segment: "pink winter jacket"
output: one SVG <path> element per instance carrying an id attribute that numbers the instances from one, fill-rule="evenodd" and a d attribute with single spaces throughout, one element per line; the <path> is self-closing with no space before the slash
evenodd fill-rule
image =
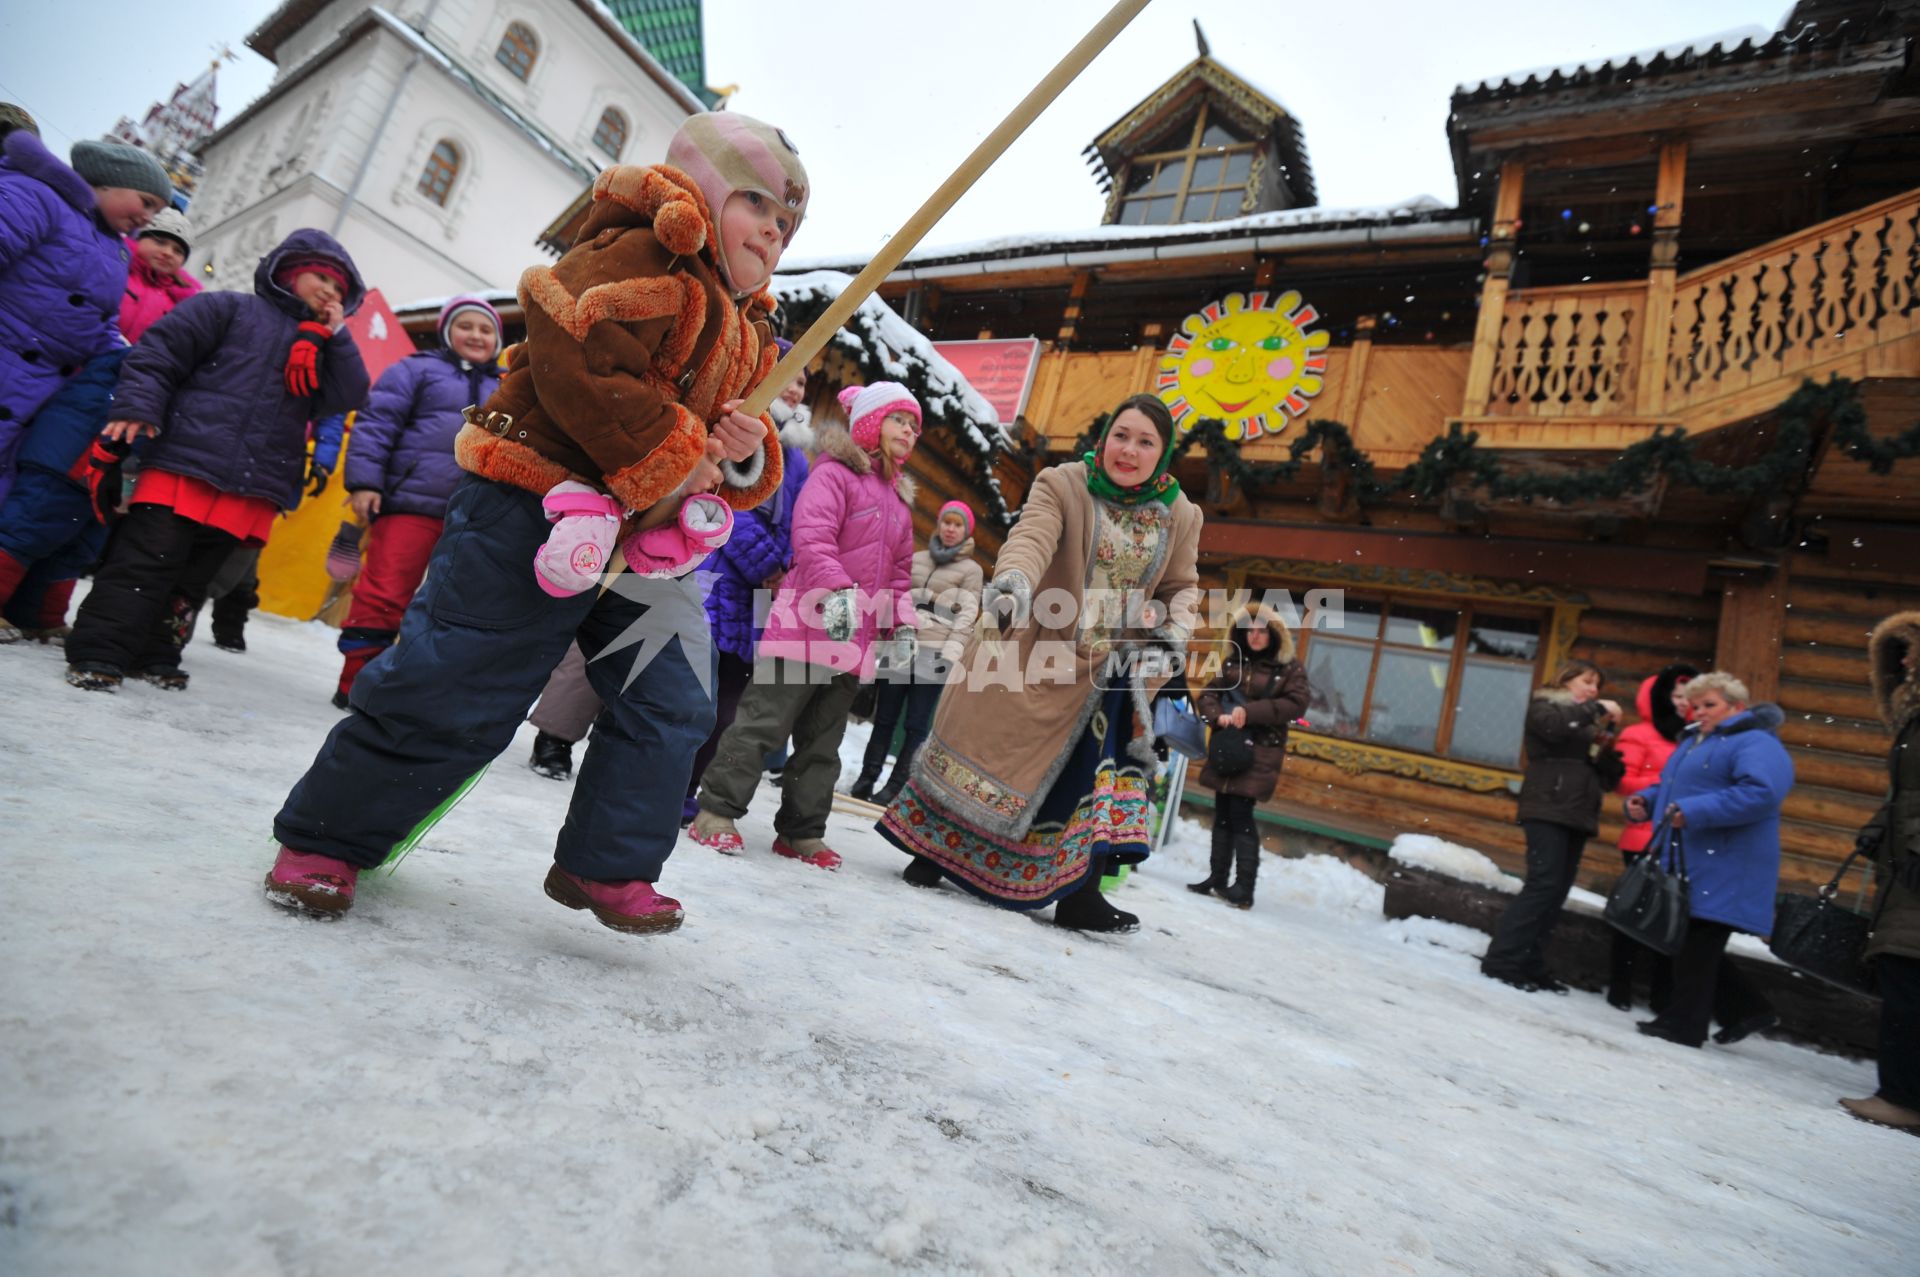
<path id="1" fill-rule="evenodd" d="M 783 581 L 757 649 L 759 658 L 782 657 L 872 678 L 876 662 L 875 644 L 898 628 L 918 625 L 911 597 L 911 563 L 914 549 L 911 510 L 913 483 L 904 473 L 890 490 L 871 457 L 855 447 L 843 431 L 831 431 L 795 504 L 792 525 L 793 566 Z M 820 613 L 826 595 L 849 586 L 856 590 L 855 630 L 849 642 L 828 639 Z"/>
<path id="2" fill-rule="evenodd" d="M 181 302 L 203 290 L 201 283 L 183 270 L 170 276 L 160 276 L 150 271 L 134 249 L 132 240 L 127 240 L 131 257 L 125 293 L 122 298 L 119 313 L 119 330 L 130 344 L 138 341 L 145 330 Z"/>

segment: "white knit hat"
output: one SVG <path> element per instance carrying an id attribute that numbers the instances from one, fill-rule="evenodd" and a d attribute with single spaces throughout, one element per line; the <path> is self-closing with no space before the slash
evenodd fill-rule
<path id="1" fill-rule="evenodd" d="M 880 447 L 880 427 L 886 416 L 895 411 L 904 412 L 911 416 L 918 427 L 922 420 L 922 409 L 909 390 L 898 382 L 881 381 L 865 387 L 848 386 L 839 393 L 838 400 L 848 416 L 850 434 L 855 445 L 863 451 L 874 451 Z"/>
<path id="2" fill-rule="evenodd" d="M 159 210 L 137 234 L 136 239 L 155 234 L 166 236 L 177 241 L 185 252 L 190 256 L 193 239 L 193 232 L 190 223 L 184 213 L 168 205 Z"/>

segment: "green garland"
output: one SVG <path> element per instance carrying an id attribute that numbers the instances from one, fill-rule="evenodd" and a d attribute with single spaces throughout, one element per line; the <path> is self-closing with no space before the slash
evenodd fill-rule
<path id="1" fill-rule="evenodd" d="M 1332 420 L 1313 420 L 1289 443 L 1287 459 L 1265 462 L 1246 461 L 1218 419 L 1201 419 L 1176 446 L 1176 457 L 1203 447 L 1211 473 L 1226 475 L 1249 491 L 1294 479 L 1309 453 L 1319 449 L 1323 465 L 1347 470 L 1362 504 L 1403 496 L 1416 501 L 1438 500 L 1463 477 L 1493 500 L 1576 502 L 1614 499 L 1643 489 L 1657 477 L 1713 494 L 1747 496 L 1784 489 L 1803 469 L 1820 424 L 1830 426 L 1833 445 L 1877 474 L 1889 474 L 1895 461 L 1920 455 L 1920 422 L 1889 440 L 1873 438 L 1854 383 L 1837 376 L 1824 385 L 1806 381 L 1776 409 L 1777 432 L 1768 453 L 1746 466 L 1730 468 L 1699 459 L 1685 429 L 1663 430 L 1627 448 L 1605 467 L 1576 473 L 1541 474 L 1511 468 L 1499 450 L 1480 447 L 1478 433 L 1453 424 L 1445 435 L 1429 441 L 1416 460 L 1388 481 L 1378 479 L 1372 459 L 1356 446 L 1346 425 Z M 1090 446 L 1106 422 L 1104 416 L 1094 421 L 1074 451 Z"/>
<path id="2" fill-rule="evenodd" d="M 964 410 L 960 396 L 944 385 L 935 386 L 928 362 L 909 349 L 895 356 L 863 308 L 854 313 L 828 343 L 854 362 L 868 381 L 894 380 L 908 387 L 923 408 L 923 428 L 939 430 L 974 461 L 974 479 L 986 497 L 982 515 L 1002 530 L 1011 526 L 1018 514 L 1009 508 L 994 468 L 998 455 L 1010 447 L 993 422 L 986 429 Z M 776 318 L 785 336 L 803 333 L 831 303 L 834 297 L 822 287 L 809 292 L 782 297 Z"/>

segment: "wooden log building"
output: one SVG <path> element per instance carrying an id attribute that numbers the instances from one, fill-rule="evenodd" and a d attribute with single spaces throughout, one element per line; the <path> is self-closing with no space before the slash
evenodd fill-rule
<path id="1" fill-rule="evenodd" d="M 1825 419 L 1764 490 L 1745 493 L 1657 474 L 1630 489 L 1564 499 L 1502 496 L 1468 473 L 1408 492 L 1391 489 L 1454 431 L 1508 475 L 1600 474 L 1629 448 L 1679 428 L 1710 476 L 1781 456 L 1784 402 L 1809 379 L 1849 378 L 1873 440 L 1897 439 L 1920 421 L 1920 4 L 1912 0 L 1802 0 L 1771 35 L 1460 87 L 1446 123 L 1458 182 L 1453 201 L 1341 210 L 1318 207 L 1302 122 L 1206 49 L 1096 138 L 1084 155 L 1109 199 L 1100 228 L 914 251 L 880 289 L 891 309 L 932 340 L 1040 336 L 1044 350 L 1025 412 L 987 464 L 949 432 L 930 429 L 917 453 L 919 533 L 950 496 L 987 510 L 986 473 L 1015 508 L 1037 468 L 1072 456 L 1099 415 L 1131 393 L 1159 390 L 1195 330 L 1183 317 L 1273 306 L 1322 327 L 1293 406 L 1229 428 L 1245 463 L 1281 462 L 1315 423 L 1341 422 L 1349 437 L 1305 452 L 1293 473 L 1249 482 L 1189 450 L 1178 473 L 1206 510 L 1204 582 L 1222 590 L 1344 591 L 1344 626 L 1324 629 L 1311 613 L 1300 637 L 1316 695 L 1266 819 L 1282 834 L 1382 848 L 1397 832 L 1426 832 L 1477 847 L 1514 872 L 1525 860 L 1514 811 L 1526 697 L 1570 654 L 1603 666 L 1609 694 L 1631 708 L 1639 683 L 1672 660 L 1731 670 L 1784 709 L 1799 782 L 1785 805 L 1783 884 L 1803 888 L 1827 879 L 1883 793 L 1885 740 L 1868 693 L 1865 636 L 1882 615 L 1920 605 L 1920 458 L 1872 469 Z M 820 421 L 839 416 L 831 395 L 860 370 L 839 346 L 816 362 L 811 402 Z M 561 252 L 586 210 L 584 193 L 540 239 Z M 858 271 L 864 261 L 794 259 L 781 269 Z M 991 562 L 1005 528 L 980 519 L 981 556 Z M 403 309 L 407 327 L 431 331 L 433 306 Z M 1611 856 L 1586 862 L 1590 886 L 1613 876 Z M 1617 838 L 1620 820 L 1610 808 L 1600 838 Z"/>
<path id="2" fill-rule="evenodd" d="M 1456 200 L 1347 211 L 1318 208 L 1301 120 L 1205 50 L 1095 139 L 1086 157 L 1109 196 L 1103 227 L 913 252 L 880 291 L 907 320 L 938 340 L 1038 335 L 1048 342 L 1022 422 L 1042 464 L 1066 458 L 1099 415 L 1128 394 L 1158 389 L 1186 317 L 1226 298 L 1298 292 L 1327 328 L 1317 395 L 1239 445 L 1246 461 L 1281 461 L 1312 422 L 1337 421 L 1388 483 L 1457 425 L 1509 473 L 1574 475 L 1601 470 L 1631 446 L 1681 426 L 1697 461 L 1728 471 L 1770 455 L 1783 432 L 1779 407 L 1806 379 L 1851 378 L 1874 438 L 1898 437 L 1920 417 L 1920 4 L 1824 0 L 1798 4 L 1772 35 L 1459 88 L 1446 123 L 1457 175 Z M 1434 496 L 1357 500 L 1351 467 L 1314 451 L 1290 478 L 1236 484 L 1190 450 L 1180 478 L 1207 508 L 1202 569 L 1218 588 L 1345 590 L 1345 628 L 1308 630 L 1303 647 L 1317 694 L 1268 817 L 1281 826 L 1379 847 L 1399 831 L 1427 831 L 1480 848 L 1517 871 L 1524 851 L 1513 817 L 1524 701 L 1565 655 L 1592 659 L 1609 673 L 1608 694 L 1631 706 L 1640 681 L 1675 659 L 1732 670 L 1783 708 L 1800 781 L 1784 808 L 1785 882 L 1824 881 L 1884 792 L 1884 736 L 1867 694 L 1865 635 L 1887 611 L 1920 606 L 1920 459 L 1876 474 L 1819 424 L 1781 483 L 1747 496 L 1657 477 L 1631 492 L 1572 501 L 1500 499 L 1464 478 Z M 1612 857 L 1593 855 L 1590 878 L 1611 877 Z M 793 263 L 852 272 L 860 260 Z"/>

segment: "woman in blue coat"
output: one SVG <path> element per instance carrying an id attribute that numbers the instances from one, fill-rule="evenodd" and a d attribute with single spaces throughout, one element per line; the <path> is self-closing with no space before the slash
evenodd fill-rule
<path id="1" fill-rule="evenodd" d="M 359 671 L 394 642 L 403 615 L 422 581 L 453 492 L 464 474 L 455 458 L 454 441 L 463 426 L 465 408 L 485 403 L 498 385 L 502 326 L 494 308 L 478 296 L 457 296 L 443 306 L 437 323 L 442 349 L 417 353 L 389 367 L 377 380 L 347 439 L 344 478 L 353 512 L 363 524 L 370 524 L 365 561 L 339 641 L 344 660 L 333 703 L 343 709 Z"/>
<path id="2" fill-rule="evenodd" d="M 1734 930 L 1765 936 L 1772 930 L 1780 862 L 1780 810 L 1795 778 L 1791 756 L 1775 735 L 1785 716 L 1772 704 L 1749 705 L 1748 688 L 1734 675 L 1716 671 L 1694 678 L 1685 689 L 1695 720 L 1684 730 L 1650 799 L 1645 791 L 1626 800 L 1627 816 L 1637 822 L 1657 816 L 1682 843 L 1689 880 L 1690 919 L 1681 951 L 1675 956 L 1671 999 L 1665 1011 L 1638 1026 L 1643 1033 L 1692 1047 L 1703 1045 L 1710 1020 L 1718 1018 L 1724 1027 L 1714 1040 L 1727 1044 L 1778 1022 L 1771 1006 L 1724 956 L 1725 945 Z M 1667 844 L 1657 834 L 1648 851 L 1660 855 Z"/>

